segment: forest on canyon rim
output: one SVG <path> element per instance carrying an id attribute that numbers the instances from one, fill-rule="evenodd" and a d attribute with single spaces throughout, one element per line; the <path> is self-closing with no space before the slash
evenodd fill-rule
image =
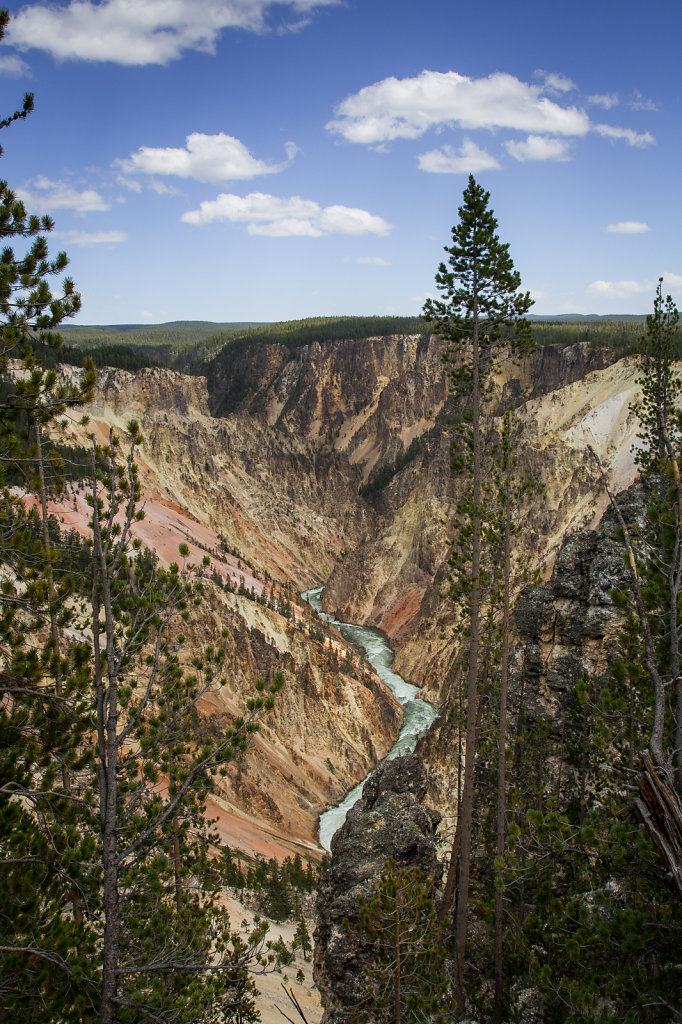
<path id="1" fill-rule="evenodd" d="M 639 351 L 639 485 L 614 499 L 599 536 L 608 628 L 590 622 L 590 639 L 608 646 L 607 669 L 556 684 L 554 715 L 528 689 L 519 661 L 540 655 L 543 639 L 535 636 L 521 654 L 513 599 L 550 602 L 550 587 L 525 575 L 521 539 L 529 502 L 542 500 L 519 438 L 523 394 L 505 386 L 506 360 L 529 357 L 533 336 L 525 316 L 530 306 L 505 245 L 499 242 L 488 194 L 470 179 L 437 284 L 442 298 L 426 303 L 424 323 L 341 321 L 253 328 L 183 346 L 99 344 L 82 347 L 133 370 L 174 360 L 196 375 L 210 368 L 212 416 L 263 417 L 274 403 L 283 419 L 293 406 L 264 387 L 277 371 L 282 389 L 297 353 L 341 341 L 433 332 L 443 344 L 447 385 L 440 422 L 424 421 L 414 438 L 389 439 L 352 494 L 370 524 L 387 514 L 404 481 L 445 442 L 453 478 L 448 554 L 429 600 L 451 611 L 431 632 L 453 653 L 442 689 L 438 740 L 422 748 L 426 767 L 455 779 L 456 825 L 443 833 L 443 881 L 387 861 L 347 929 L 364 956 L 355 1003 L 326 1006 L 331 1021 L 442 1021 L 447 1019 L 680 1022 L 682 899 L 682 681 L 679 662 L 682 502 L 677 310 L 659 289 L 646 325 L 601 327 L 596 340 Z M 223 898 L 235 870 L 205 809 L 214 789 L 248 764 L 252 739 L 287 700 L 284 659 L 253 660 L 253 691 L 230 713 L 210 702 L 223 685 L 236 641 L 225 626 L 207 638 L 194 624 L 226 582 L 210 558 L 193 567 L 187 543 L 164 563 L 139 540 L 145 438 L 132 414 L 124 431 L 105 431 L 85 418 L 102 385 L 90 357 L 79 373 L 59 369 L 59 325 L 80 309 L 64 254 L 48 255 L 49 218 L 32 217 L 4 183 L 0 191 L 2 329 L 0 579 L 0 1010 L 11 1022 L 257 1021 L 253 975 L 287 963 L 291 951 L 268 939 L 266 922 L 257 917 L 248 932 L 234 932 Z M 88 505 L 88 531 L 67 533 L 47 509 L 74 482 Z M 270 564 L 255 565 L 271 604 L 292 631 L 301 617 L 285 574 L 273 582 Z M 319 432 L 327 461 L 346 425 L 332 420 Z M 384 702 L 387 723 L 395 713 L 371 681 L 360 678 L 353 693 Z M 539 325 L 533 332 L 551 342 L 574 325 Z M 319 644 L 322 625 L 304 621 L 307 644 Z M 593 473 L 601 489 L 609 482 L 595 451 Z M 554 618 L 554 634 L 584 627 Z M 31 113 L 30 99 L 2 127 Z M 244 601 L 268 597 L 242 584 Z M 344 667 L 332 644 L 331 673 Z M 303 542 L 292 582 L 307 558 Z"/>

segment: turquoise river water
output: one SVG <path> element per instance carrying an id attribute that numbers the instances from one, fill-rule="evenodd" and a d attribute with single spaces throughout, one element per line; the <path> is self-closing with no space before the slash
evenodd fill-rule
<path id="1" fill-rule="evenodd" d="M 340 622 L 328 614 L 321 612 L 321 595 L 323 586 L 303 592 L 302 596 L 320 615 L 326 621 L 332 625 L 348 640 L 364 650 L 366 659 L 404 707 L 404 719 L 398 739 L 386 756 L 385 760 L 413 751 L 419 738 L 423 735 L 438 715 L 437 711 L 430 703 L 415 697 L 419 690 L 390 669 L 395 656 L 385 635 L 377 629 Z M 329 852 L 332 837 L 343 823 L 349 810 L 360 798 L 366 778 L 351 790 L 339 804 L 323 813 L 320 818 L 319 837 L 321 845 Z"/>

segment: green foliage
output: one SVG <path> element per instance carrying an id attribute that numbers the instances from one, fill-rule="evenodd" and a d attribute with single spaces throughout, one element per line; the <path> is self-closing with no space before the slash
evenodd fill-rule
<path id="1" fill-rule="evenodd" d="M 356 1024 L 419 1024 L 427 1019 L 434 1024 L 445 1024 L 452 1019 L 452 1007 L 445 963 L 446 954 L 441 927 L 437 921 L 429 884 L 419 869 L 399 868 L 389 859 L 375 885 L 375 892 L 367 899 L 359 897 L 357 922 L 345 922 L 346 932 L 357 948 L 358 955 L 363 965 L 364 979 L 356 1005 L 351 1008 L 351 1020 Z"/>
<path id="2" fill-rule="evenodd" d="M 164 364 L 151 351 L 143 349 L 138 350 L 122 344 L 103 344 L 93 348 L 64 345 L 56 352 L 47 345 L 34 344 L 34 354 L 46 368 L 54 367 L 59 364 L 77 366 L 82 366 L 85 359 L 89 357 L 96 368 L 112 367 L 134 372 L 143 368 L 158 367 Z"/>
<path id="3" fill-rule="evenodd" d="M 299 348 L 314 342 L 327 342 L 337 340 L 356 340 L 374 337 L 383 337 L 406 334 L 422 334 L 426 332 L 423 322 L 417 317 L 380 316 L 382 317 L 331 317 L 315 318 L 271 324 L 258 328 L 253 328 L 242 334 L 236 332 L 224 341 L 232 347 L 259 344 L 281 344 L 292 352 Z"/>
<path id="4" fill-rule="evenodd" d="M 507 973 L 514 981 L 515 996 L 534 986 L 541 1000 L 541 1019 L 549 1024 L 586 1024 L 590 1022 L 669 1022 L 679 999 L 679 931 L 682 924 L 682 909 L 666 887 L 651 844 L 635 814 L 626 811 L 631 780 L 631 743 L 642 743 L 646 730 L 639 713 L 646 694 L 632 694 L 633 678 L 621 670 L 599 689 L 586 677 L 577 684 L 565 741 L 552 736 L 537 723 L 522 738 L 524 749 L 533 751 L 538 771 L 527 772 L 523 759 L 517 759 L 512 792 L 512 818 L 503 872 L 510 939 L 507 948 Z M 560 774 L 549 771 L 560 762 Z"/>
<path id="5" fill-rule="evenodd" d="M 212 851 L 220 846 L 203 811 L 214 780 L 241 751 L 283 682 L 278 673 L 269 686 L 258 681 L 245 713 L 220 730 L 202 729 L 196 705 L 221 682 L 224 646 L 211 644 L 182 664 L 183 637 L 178 627 L 200 600 L 201 585 L 184 565 L 161 566 L 133 537 L 134 524 L 143 517 L 134 451 L 141 440 L 137 422 L 128 423 L 129 449 L 124 456 L 113 432 L 103 448 L 94 442 L 85 466 L 84 452 L 49 440 L 48 433 L 58 438 L 58 418 L 89 396 L 96 380 L 92 361 L 68 384 L 35 357 L 60 348 L 56 326 L 79 309 L 79 299 L 68 277 L 54 296 L 47 282 L 66 268 L 66 255 L 50 259 L 44 234 L 53 227 L 48 218 L 31 217 L 5 184 L 0 184 L 0 232 L 17 243 L 5 246 L 0 263 L 0 461 L 6 485 L 0 492 L 0 644 L 3 658 L 0 694 L 0 1017 L 34 1024 L 74 1024 L 101 1019 L 111 1024 L 135 1024 L 143 1019 L 170 1022 L 256 1021 L 250 969 L 273 969 L 285 953 L 268 945 L 264 922 L 239 935 L 231 930 Z M 61 532 L 46 513 L 47 496 L 62 489 L 65 475 L 86 479 L 91 516 L 89 541 Z"/>
<path id="6" fill-rule="evenodd" d="M 500 241 L 496 233 L 497 220 L 488 205 L 490 196 L 470 175 L 468 185 L 463 194 L 463 203 L 458 212 L 458 221 L 452 230 L 452 245 L 444 248 L 449 258 L 440 264 L 436 276 L 437 289 L 443 294 L 443 299 L 427 299 L 423 311 L 424 320 L 435 325 L 436 332 L 449 341 L 453 347 L 448 357 L 453 384 L 461 380 L 466 387 L 467 375 L 461 376 L 459 368 L 452 363 L 475 332 L 479 334 L 482 351 L 489 352 L 501 336 L 502 327 L 506 325 L 509 342 L 521 350 L 526 350 L 531 343 L 529 324 L 523 317 L 532 304 L 529 293 L 520 293 L 521 279 L 509 254 L 509 245 Z"/>
<path id="7" fill-rule="evenodd" d="M 276 859 L 265 860 L 258 857 L 249 867 L 243 884 L 254 893 L 260 911 L 271 920 L 281 922 L 293 918 L 300 922 L 302 916 L 300 898 L 301 894 L 309 894 L 315 891 L 319 880 L 320 868 L 309 860 L 304 869 L 300 855 L 296 854 L 293 859 L 288 857 L 280 864 Z"/>
<path id="8" fill-rule="evenodd" d="M 646 317 L 634 316 L 630 318 L 597 318 L 575 322 L 532 319 L 533 334 L 539 348 L 550 345 L 561 348 L 580 343 L 587 345 L 590 349 L 609 349 L 617 359 L 639 354 L 641 349 L 642 324 Z M 682 359 L 682 332 L 678 328 L 674 333 L 672 341 L 672 350 L 674 359 Z"/>
<path id="9" fill-rule="evenodd" d="M 436 433 L 440 433 L 440 428 L 436 427 L 412 440 L 407 448 L 396 456 L 395 460 L 384 463 L 372 473 L 366 484 L 360 485 L 359 492 L 360 496 L 368 496 L 378 493 L 387 487 L 393 478 L 423 453 L 428 448 L 428 444 L 432 436 Z"/>

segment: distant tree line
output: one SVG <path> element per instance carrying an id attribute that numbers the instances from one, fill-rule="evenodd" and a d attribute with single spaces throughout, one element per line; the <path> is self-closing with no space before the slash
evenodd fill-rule
<path id="1" fill-rule="evenodd" d="M 622 320 L 615 319 L 602 321 L 533 321 L 532 328 L 536 346 L 541 347 L 551 345 L 565 347 L 578 343 L 585 343 L 593 349 L 605 348 L 614 352 L 618 358 L 638 354 L 641 348 L 642 324 L 639 320 Z M 682 331 L 678 328 L 672 341 L 674 358 L 678 359 L 682 358 Z M 502 329 L 501 337 L 507 337 L 510 329 Z"/>
<path id="2" fill-rule="evenodd" d="M 144 367 L 165 366 L 185 373 L 206 375 L 210 383 L 220 370 L 226 378 L 230 393 L 243 394 L 246 384 L 251 382 L 252 373 L 240 366 L 245 353 L 257 346 L 283 345 L 291 359 L 301 347 L 317 342 L 323 345 L 332 341 L 429 333 L 430 327 L 419 317 L 372 317 L 321 317 L 267 324 L 216 325 L 205 322 L 183 322 L 145 327 L 138 325 L 124 325 L 113 327 L 71 327 L 64 331 L 66 342 L 58 354 L 48 346 L 34 345 L 36 355 L 49 368 L 60 362 L 70 365 L 81 365 L 85 354 L 92 357 L 96 367 L 112 366 L 133 372 Z M 642 324 L 639 319 L 614 319 L 599 320 L 533 320 L 533 331 L 537 347 L 552 345 L 561 347 L 583 342 L 592 348 L 608 348 L 619 358 L 637 353 Z M 674 358 L 682 358 L 682 332 L 678 330 L 673 341 Z"/>
<path id="3" fill-rule="evenodd" d="M 37 344 L 32 345 L 34 354 L 46 367 L 53 368 L 60 364 L 82 367 L 85 356 L 90 356 L 96 368 L 112 367 L 134 372 L 143 368 L 163 366 L 164 362 L 157 357 L 156 353 L 146 349 L 138 349 L 122 343 L 106 343 L 93 348 L 68 345 L 62 346 L 58 351 L 45 345 Z"/>

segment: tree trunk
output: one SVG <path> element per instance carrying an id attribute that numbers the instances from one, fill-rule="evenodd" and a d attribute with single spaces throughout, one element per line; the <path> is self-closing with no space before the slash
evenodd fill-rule
<path id="1" fill-rule="evenodd" d="M 500 688 L 500 709 L 498 739 L 498 785 L 497 808 L 496 852 L 498 860 L 504 857 L 506 838 L 506 744 L 509 658 L 510 653 L 511 555 L 511 517 L 509 481 L 506 479 L 504 518 L 504 560 L 502 643 L 502 654 Z M 501 1024 L 503 1016 L 503 972 L 504 890 L 498 881 L 496 885 L 494 924 L 494 1024 Z"/>
<path id="2" fill-rule="evenodd" d="M 92 465 L 93 510 L 92 530 L 93 536 L 93 634 L 97 691 L 98 769 L 102 850 L 104 922 L 102 954 L 101 1024 L 116 1024 L 118 1018 L 117 977 L 120 937 L 120 905 L 118 883 L 117 834 L 117 805 L 118 717 L 117 684 L 113 650 L 114 635 L 109 568 L 106 557 L 99 514 L 94 447 Z M 101 602 L 105 615 L 105 661 L 103 666 L 100 645 L 100 587 Z"/>
<path id="3" fill-rule="evenodd" d="M 467 719 L 463 794 L 461 812 L 461 837 L 455 930 L 456 979 L 458 994 L 458 1007 L 461 1011 L 464 1005 L 463 974 L 466 945 L 474 796 L 474 769 L 477 743 L 476 738 L 477 728 L 481 586 L 480 573 L 481 549 L 481 495 L 480 378 L 480 359 L 478 329 L 477 284 L 476 271 L 474 271 L 473 291 L 474 297 L 474 325 L 472 341 L 472 405 L 473 465 L 472 562 L 471 566 L 472 582 L 470 618 L 470 640 L 467 685 Z"/>
<path id="4" fill-rule="evenodd" d="M 46 558 L 46 575 L 48 586 L 50 629 L 54 650 L 55 658 L 59 661 L 61 657 L 61 648 L 59 626 L 57 619 L 54 582 L 47 517 L 47 500 L 42 446 L 41 425 L 39 421 L 35 425 L 36 448 L 39 476 L 42 525 L 42 537 Z M 74 893 L 71 903 L 74 920 L 81 929 L 85 920 L 80 898 Z M 65 763 L 62 767 L 62 781 L 66 795 L 72 795 L 73 791 L 71 775 L 68 767 Z M 55 690 L 58 696 L 62 696 L 63 686 L 61 664 L 59 664 L 54 676 Z M 84 944 L 79 942 L 78 949 L 79 954 L 84 955 Z"/>

